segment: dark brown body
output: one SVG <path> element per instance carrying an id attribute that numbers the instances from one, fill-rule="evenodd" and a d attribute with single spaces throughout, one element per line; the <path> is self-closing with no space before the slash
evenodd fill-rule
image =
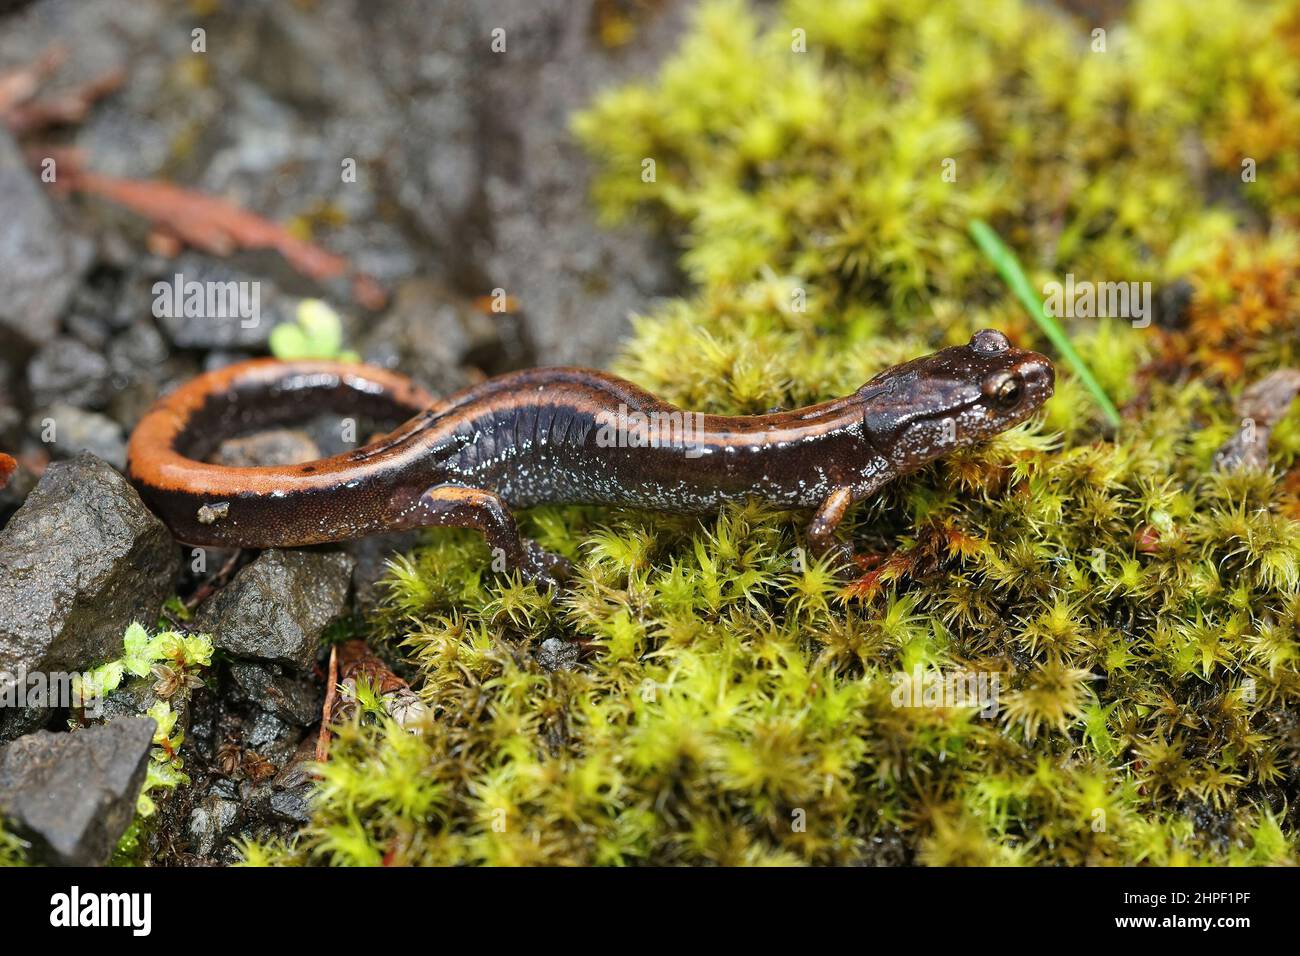
<path id="1" fill-rule="evenodd" d="M 683 412 L 625 381 L 590 369 L 546 368 L 507 374 L 438 402 L 402 377 L 377 369 L 323 362 L 248 361 L 198 378 L 157 403 L 130 438 L 128 471 L 145 500 L 187 543 L 255 547 L 305 545 L 427 525 L 474 525 L 523 570 L 545 574 L 539 553 L 518 542 L 509 509 L 545 502 L 615 504 L 678 511 L 706 511 L 729 499 L 756 497 L 782 506 L 821 508 L 812 530 L 815 545 L 824 545 L 847 506 L 871 494 L 884 483 L 956 447 L 990 436 L 1029 416 L 1052 392 L 1052 366 L 1043 356 L 1011 348 L 1000 333 L 985 331 L 964 345 L 888 370 L 846 398 L 788 412 L 759 416 L 699 416 Z M 235 469 L 201 462 L 220 440 L 238 432 L 288 422 L 327 409 L 346 415 L 410 420 L 389 435 L 352 453 L 294 466 Z M 1005 407 L 989 391 L 1015 382 L 1018 399 Z"/>

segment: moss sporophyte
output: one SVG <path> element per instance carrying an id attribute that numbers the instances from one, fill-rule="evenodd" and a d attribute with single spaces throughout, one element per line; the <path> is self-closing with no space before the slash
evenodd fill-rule
<path id="1" fill-rule="evenodd" d="M 596 166 L 595 199 L 607 218 L 650 217 L 679 241 L 692 292 L 642 316 L 613 370 L 680 407 L 713 415 L 760 414 L 846 396 L 879 371 L 994 328 L 1059 360 L 1055 397 L 1027 422 L 926 465 L 845 514 L 840 531 L 861 560 L 852 583 L 806 549 L 799 514 L 750 502 L 730 503 L 698 517 L 627 508 L 537 507 L 520 514 L 521 531 L 573 565 L 563 592 L 492 574 L 485 545 L 468 531 L 438 531 L 389 570 L 387 602 L 366 623 L 373 645 L 408 661 L 427 716 L 416 734 L 374 708 L 342 722 L 320 777 L 312 821 L 294 846 L 248 844 L 250 863 L 585 863 L 1268 864 L 1296 862 L 1300 752 L 1300 413 L 1294 407 L 1271 428 L 1263 468 L 1215 469 L 1214 454 L 1241 428 L 1233 399 L 1247 384 L 1296 361 L 1300 285 L 1294 157 L 1300 154 L 1300 73 L 1295 69 L 1296 3 L 1136 1 L 1097 53 L 1085 25 L 1042 5 L 788 0 L 761 17 L 739 0 L 705 0 L 680 49 L 651 81 L 606 92 L 573 121 Z M 1065 276 L 1152 283 L 1158 308 L 1148 328 L 1115 318 L 1052 316 L 1099 388 L 1090 388 L 969 237 L 972 218 L 995 228 L 1036 292 Z M 996 715 L 959 704 L 935 675 L 999 675 Z M 923 706 L 896 706 L 893 693 L 920 669 Z M 924 706 L 925 687 L 943 688 L 941 706 Z M 1114 430 L 1097 391 L 1122 415 Z M 657 162 L 653 183 L 639 175 L 646 157 Z M 577 650 L 559 665 L 552 641 Z"/>

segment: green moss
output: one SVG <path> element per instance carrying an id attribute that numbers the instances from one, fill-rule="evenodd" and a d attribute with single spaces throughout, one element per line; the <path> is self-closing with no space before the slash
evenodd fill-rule
<path id="1" fill-rule="evenodd" d="M 3 818 L 0 818 L 0 867 L 19 867 L 28 865 L 27 854 L 29 847 L 28 843 L 9 831 L 6 827 Z"/>
<path id="2" fill-rule="evenodd" d="M 1242 183 L 1245 162 L 1253 164 L 1252 176 L 1242 184 L 1244 195 L 1270 216 L 1294 223 L 1300 220 L 1300 6 L 1292 0 L 1265 3 L 1258 0 L 1213 0 L 1189 8 L 1173 0 L 1136 4 L 1134 26 L 1146 55 L 1136 65 L 1134 91 L 1145 116 L 1163 114 L 1168 122 L 1199 136 L 1215 175 Z"/>
<path id="3" fill-rule="evenodd" d="M 153 684 L 153 699 L 145 714 L 156 722 L 156 730 L 145 782 L 139 798 L 138 812 L 141 817 L 150 817 L 156 810 L 153 796 L 189 782 L 179 752 L 185 736 L 178 726 L 179 713 L 173 705 L 185 702 L 192 688 L 203 685 L 197 674 L 211 664 L 213 647 L 208 635 L 189 635 L 170 630 L 163 630 L 151 637 L 141 625 L 134 623 L 125 632 L 123 657 L 100 666 L 78 681 L 77 693 L 81 700 L 101 699 L 121 687 L 124 681 L 136 681 L 143 685 Z"/>
<path id="4" fill-rule="evenodd" d="M 600 162 L 596 194 L 613 218 L 640 209 L 653 210 L 683 226 L 687 272 L 706 286 L 750 281 L 764 269 L 798 276 L 839 304 L 866 294 L 890 307 L 903 328 L 937 296 L 967 302 L 989 292 L 989 274 L 964 233 L 971 217 L 985 218 L 1017 247 L 1030 270 L 1158 280 L 1181 239 L 1227 229 L 1231 218 L 1186 198 L 1196 191 L 1195 170 L 1179 160 L 1184 127 L 1176 110 L 1140 94 L 1139 69 L 1153 56 L 1183 72 L 1185 57 L 1160 34 L 1113 30 L 1104 52 L 1093 52 L 1089 37 L 1045 8 L 1007 1 L 990 4 L 833 1 L 786 2 L 783 18 L 766 30 L 739 0 L 705 4 L 696 31 L 654 85 L 606 92 L 574 125 Z M 1177 3 L 1155 2 L 1166 16 L 1207 23 L 1208 18 Z M 1218 91 L 1233 75 L 1228 61 L 1201 79 Z M 1223 18 L 1250 21 L 1255 4 L 1238 2 Z M 805 30 L 808 53 L 792 52 L 793 30 Z M 644 160 L 655 160 L 655 182 L 642 181 Z"/>
<path id="5" fill-rule="evenodd" d="M 1300 482 L 1285 477 L 1300 447 L 1300 413 L 1276 429 L 1270 473 L 1212 474 L 1212 453 L 1236 428 L 1229 395 L 1185 344 L 1120 321 L 1068 320 L 1071 339 L 1126 417 L 1113 437 L 1076 379 L 1059 369 L 1058 394 L 1037 420 L 898 482 L 849 518 L 862 572 L 848 586 L 802 552 L 802 516 L 746 504 L 697 518 L 614 510 L 540 508 L 523 517 L 525 531 L 576 561 L 576 582 L 558 598 L 490 575 L 487 549 L 472 535 L 441 531 L 391 570 L 389 601 L 371 623 L 376 640 L 409 657 L 430 715 L 417 734 L 366 712 L 342 728 L 323 773 L 313 822 L 295 847 L 250 847 L 250 863 L 600 863 L 1255 864 L 1296 862 L 1300 752 Z M 964 233 L 972 215 L 992 221 L 1039 282 L 1069 272 L 1099 281 L 1194 278 L 1193 322 L 1249 305 L 1240 281 L 1287 244 L 1224 240 L 1235 220 L 1202 199 L 1194 163 L 1180 160 L 1188 130 L 1215 144 L 1237 125 L 1259 85 L 1287 92 L 1291 73 L 1240 68 L 1242 55 L 1277 64 L 1289 6 L 1223 0 L 1215 18 L 1165 0 L 1136 3 L 1131 28 L 1113 27 L 1106 53 L 1092 53 L 1087 32 L 1037 5 L 789 0 L 765 26 L 734 0 L 715 0 L 653 84 L 608 92 L 575 124 L 600 166 L 596 197 L 610 217 L 649 213 L 682 238 L 695 293 L 641 318 L 615 369 L 673 401 L 707 412 L 760 412 L 848 393 L 881 368 L 993 326 L 1030 345 L 1036 332 Z M 918 672 L 997 677 L 997 714 L 960 706 L 899 706 L 900 675 Z M 1232 347 L 1252 371 L 1295 348 L 1295 327 L 1260 321 L 1234 329 Z M 549 637 L 579 643 L 579 669 L 549 673 L 536 660 Z M 1201 35 L 1192 71 L 1175 36 Z M 806 30 L 808 54 L 791 52 L 794 29 Z M 958 159 L 956 183 L 941 179 L 945 157 Z M 1295 282 L 1295 261 L 1281 257 L 1281 283 Z M 1196 22 L 1231 21 L 1221 35 Z"/>

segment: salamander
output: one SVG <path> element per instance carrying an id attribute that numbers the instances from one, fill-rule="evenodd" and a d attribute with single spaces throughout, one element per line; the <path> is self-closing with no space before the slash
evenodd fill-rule
<path id="1" fill-rule="evenodd" d="M 788 411 L 746 417 L 687 413 L 623 379 L 598 371 L 553 366 L 507 373 L 439 400 L 399 374 L 369 366 L 321 361 L 249 360 L 201 375 L 160 399 L 141 419 L 129 440 L 127 474 L 148 506 L 187 544 L 255 548 L 303 546 L 419 527 L 458 526 L 478 529 L 510 570 L 551 586 L 564 577 L 568 563 L 519 535 L 513 511 L 541 503 L 616 505 L 684 512 L 708 512 L 726 501 L 754 497 L 781 507 L 812 509 L 806 540 L 816 555 L 838 546 L 834 533 L 849 507 L 873 495 L 882 485 L 956 449 L 988 438 L 1028 418 L 1054 393 L 1054 367 L 1044 355 L 1015 347 L 997 330 L 982 330 L 963 344 L 886 369 L 848 396 Z M 222 440 L 242 432 L 288 423 L 323 411 L 378 420 L 406 420 L 394 430 L 351 452 L 289 466 L 232 467 L 204 462 Z"/>

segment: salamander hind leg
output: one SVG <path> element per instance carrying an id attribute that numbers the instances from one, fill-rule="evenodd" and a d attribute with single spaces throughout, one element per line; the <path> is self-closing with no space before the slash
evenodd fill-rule
<path id="1" fill-rule="evenodd" d="M 853 549 L 849 544 L 836 538 L 836 532 L 853 500 L 850 488 L 845 486 L 837 488 L 829 494 L 816 511 L 807 528 L 807 539 L 810 549 L 815 557 L 831 556 L 836 564 L 845 565 L 853 559 Z"/>
<path id="2" fill-rule="evenodd" d="M 412 515 L 411 526 L 469 527 L 481 532 L 493 554 L 493 567 L 519 572 L 524 579 L 548 588 L 557 589 L 561 582 L 570 576 L 572 569 L 570 562 L 562 556 L 546 551 L 534 542 L 519 535 L 514 517 L 505 501 L 498 495 L 487 490 L 455 485 L 446 484 L 430 487 L 420 497 L 416 512 Z"/>

